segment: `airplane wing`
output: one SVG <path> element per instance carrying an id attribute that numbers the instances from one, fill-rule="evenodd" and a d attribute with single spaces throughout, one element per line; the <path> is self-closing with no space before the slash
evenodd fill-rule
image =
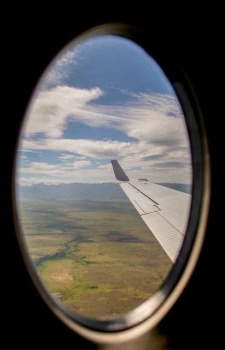
<path id="1" fill-rule="evenodd" d="M 130 180 L 120 166 L 117 160 L 113 160 L 111 161 L 116 179 L 120 181 L 119 184 L 138 212 L 144 221 L 161 245 L 173 263 L 175 262 L 180 250 L 186 230 L 187 223 L 189 215 L 191 200 L 191 195 L 160 185 L 152 183 L 145 179 L 134 180 Z"/>

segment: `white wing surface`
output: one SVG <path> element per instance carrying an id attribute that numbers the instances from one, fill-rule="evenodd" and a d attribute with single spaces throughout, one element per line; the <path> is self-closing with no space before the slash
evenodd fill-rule
<path id="1" fill-rule="evenodd" d="M 120 181 L 119 184 L 138 212 L 144 221 L 161 245 L 171 260 L 175 262 L 180 250 L 184 237 L 189 216 L 191 200 L 191 195 L 169 188 L 152 183 L 145 179 L 134 180 L 130 180 L 124 172 L 116 160 L 111 160 L 116 179 Z"/>

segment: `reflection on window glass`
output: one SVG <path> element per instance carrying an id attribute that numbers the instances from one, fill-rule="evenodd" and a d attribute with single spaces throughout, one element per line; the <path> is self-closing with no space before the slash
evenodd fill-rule
<path id="1" fill-rule="evenodd" d="M 184 236 L 189 215 L 192 174 L 190 146 L 183 114 L 173 88 L 156 62 L 141 48 L 129 40 L 113 36 L 101 36 L 83 41 L 80 45 L 72 46 L 56 59 L 43 77 L 30 104 L 20 141 L 17 158 L 17 207 L 27 250 L 40 278 L 52 296 L 70 310 L 90 318 L 101 320 L 116 318 L 134 309 L 152 296 L 166 278 L 178 255 Z"/>

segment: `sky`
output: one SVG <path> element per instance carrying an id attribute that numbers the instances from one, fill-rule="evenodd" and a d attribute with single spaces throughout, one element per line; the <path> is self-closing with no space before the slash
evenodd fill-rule
<path id="1" fill-rule="evenodd" d="M 177 183 L 188 184 L 192 182 L 191 154 L 184 116 L 174 90 L 159 66 L 143 49 L 130 40 L 114 36 L 106 35 L 88 39 L 76 45 L 72 44 L 64 49 L 53 61 L 43 75 L 35 91 L 27 111 L 21 135 L 17 158 L 17 183 L 26 186 L 40 183 L 51 184 L 83 182 L 91 183 L 116 182 L 111 165 L 111 159 L 117 159 L 130 179 L 145 178 L 152 182 L 161 183 Z"/>

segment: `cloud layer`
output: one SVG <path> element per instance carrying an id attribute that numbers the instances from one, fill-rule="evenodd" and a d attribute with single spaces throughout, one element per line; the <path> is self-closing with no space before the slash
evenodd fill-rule
<path id="1" fill-rule="evenodd" d="M 155 182 L 170 182 L 191 183 L 191 158 L 188 137 L 184 118 L 178 102 L 174 96 L 159 94 L 139 94 L 127 91 L 121 91 L 122 94 L 132 95 L 132 101 L 123 105 L 107 106 L 98 103 L 98 99 L 106 93 L 98 87 L 90 89 L 81 89 L 62 85 L 40 92 L 33 101 L 29 110 L 24 129 L 24 134 L 20 146 L 21 152 L 49 151 L 58 153 L 59 163 L 54 165 L 41 162 L 30 162 L 27 166 L 22 166 L 19 173 L 21 182 L 35 183 L 41 179 L 41 175 L 48 175 L 52 178 L 52 182 L 68 182 L 83 181 L 92 182 L 113 180 L 113 175 L 110 167 L 105 162 L 109 163 L 110 159 L 119 159 L 131 177 L 146 177 Z M 64 138 L 64 131 L 69 123 L 81 123 L 85 126 L 96 128 L 105 128 L 121 132 L 125 135 L 136 140 L 130 142 L 113 139 L 104 139 L 96 140 L 80 137 L 78 133 L 74 139 Z M 35 176 L 31 177 L 31 174 L 39 176 L 39 180 Z"/>

